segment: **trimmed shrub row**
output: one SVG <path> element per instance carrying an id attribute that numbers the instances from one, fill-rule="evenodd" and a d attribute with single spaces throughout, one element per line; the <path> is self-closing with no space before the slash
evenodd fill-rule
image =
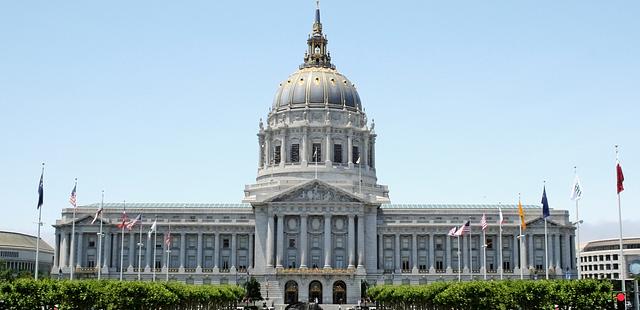
<path id="1" fill-rule="evenodd" d="M 536 309 L 554 309 L 555 304 L 561 309 L 607 309 L 612 303 L 612 285 L 609 281 L 587 280 L 573 280 L 569 281 L 561 280 L 551 281 L 543 280 L 533 281 L 507 280 L 503 281 L 440 282 L 427 285 L 412 286 L 408 285 L 393 286 L 387 285 L 372 287 L 367 292 L 370 298 L 376 302 L 381 309 L 413 309 L 417 310 L 452 309 L 504 310 L 509 309 L 531 310 Z"/>
<path id="2" fill-rule="evenodd" d="M 181 283 L 171 282 L 131 282 L 86 280 L 60 281 L 47 279 L 36 281 L 32 279 L 19 279 L 11 282 L 5 281 L 0 283 L 0 299 L 3 303 L 0 309 L 54 309 L 54 305 L 61 309 L 151 309 L 209 309 L 213 310 L 226 309 L 234 309 L 235 303 L 244 296 L 244 289 L 237 286 L 186 285 Z"/>

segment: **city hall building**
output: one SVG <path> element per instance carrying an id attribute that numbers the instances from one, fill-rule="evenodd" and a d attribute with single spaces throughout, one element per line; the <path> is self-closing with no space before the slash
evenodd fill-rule
<path id="1" fill-rule="evenodd" d="M 416 284 L 463 279 L 482 279 L 485 269 L 490 278 L 519 278 L 521 270 L 527 278 L 545 277 L 544 223 L 540 206 L 524 205 L 528 227 L 524 232 L 524 249 L 520 250 L 519 221 L 516 205 L 501 205 L 505 218 L 501 236 L 497 225 L 499 205 L 391 204 L 388 187 L 378 183 L 376 175 L 376 148 L 378 141 L 374 122 L 368 120 L 355 85 L 335 68 L 329 52 L 317 8 L 303 64 L 279 85 L 271 109 L 264 122 L 260 121 L 257 134 L 258 157 L 256 182 L 245 186 L 243 202 L 235 204 L 201 203 L 135 203 L 125 205 L 129 216 L 144 214 L 142 237 L 137 227 L 123 234 L 116 226 L 122 214 L 123 203 L 105 203 L 102 221 L 104 232 L 100 248 L 98 223 L 90 224 L 100 203 L 78 206 L 75 222 L 75 245 L 71 247 L 73 208 L 64 209 L 56 225 L 55 256 L 52 276 L 68 277 L 73 268 L 75 278 L 95 278 L 100 268 L 103 278 L 119 279 L 121 271 L 125 280 L 171 280 L 197 284 L 241 283 L 251 276 L 261 281 L 263 294 L 276 304 L 316 300 L 321 303 L 358 303 L 366 286 L 381 284 Z M 548 222 L 549 273 L 555 277 L 576 273 L 574 227 L 566 210 L 552 210 Z M 467 220 L 471 221 L 471 232 L 460 237 L 460 249 L 457 239 L 447 235 L 452 227 L 461 225 Z M 485 212 L 489 223 L 486 245 L 481 239 L 480 220 Z M 157 216 L 158 232 L 148 239 L 147 232 Z M 163 238 L 170 233 L 171 243 L 165 243 Z M 486 265 L 483 260 L 482 249 L 486 247 Z"/>

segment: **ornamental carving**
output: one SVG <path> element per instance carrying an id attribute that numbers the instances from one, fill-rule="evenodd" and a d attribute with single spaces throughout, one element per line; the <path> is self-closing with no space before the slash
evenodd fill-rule
<path id="1" fill-rule="evenodd" d="M 319 201 L 330 202 L 359 202 L 357 199 L 337 191 L 327 186 L 315 183 L 310 186 L 298 189 L 284 195 L 275 200 L 278 202 L 315 202 Z"/>

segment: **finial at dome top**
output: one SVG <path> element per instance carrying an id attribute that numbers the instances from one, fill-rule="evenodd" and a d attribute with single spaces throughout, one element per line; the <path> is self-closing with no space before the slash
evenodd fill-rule
<path id="1" fill-rule="evenodd" d="M 303 68 L 308 67 L 316 67 L 335 68 L 330 61 L 330 56 L 327 50 L 327 43 L 328 41 L 322 31 L 322 24 L 320 20 L 320 13 L 319 0 L 316 0 L 316 9 L 314 23 L 313 22 L 312 32 L 307 41 L 308 49 L 306 53 L 305 52 L 304 63 L 299 67 Z"/>

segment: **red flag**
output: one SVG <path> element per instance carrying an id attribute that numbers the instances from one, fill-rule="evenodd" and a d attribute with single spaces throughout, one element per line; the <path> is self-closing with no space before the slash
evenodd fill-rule
<path id="1" fill-rule="evenodd" d="M 623 184 L 624 178 L 624 177 L 620 163 L 618 162 L 616 167 L 617 181 L 617 192 L 618 194 L 624 190 Z"/>

